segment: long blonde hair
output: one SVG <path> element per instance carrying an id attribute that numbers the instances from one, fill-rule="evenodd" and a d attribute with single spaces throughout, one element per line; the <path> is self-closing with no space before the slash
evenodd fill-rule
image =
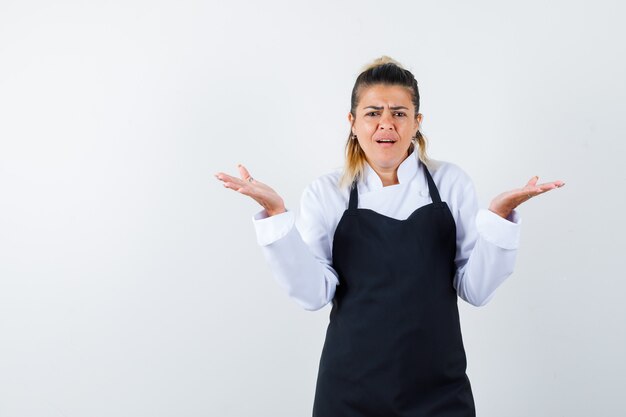
<path id="1" fill-rule="evenodd" d="M 364 67 L 357 78 L 352 91 L 350 112 L 355 119 L 356 111 L 362 89 L 378 84 L 389 85 L 397 85 L 407 87 L 411 92 L 412 101 L 415 107 L 415 118 L 419 112 L 420 97 L 417 82 L 411 72 L 403 68 L 401 64 L 387 56 L 382 56 Z M 345 147 L 345 166 L 339 182 L 339 187 L 346 187 L 363 178 L 366 160 L 365 154 L 357 140 L 353 138 L 351 129 Z M 412 153 L 417 145 L 420 160 L 426 163 L 428 159 L 426 152 L 427 144 L 425 136 L 418 130 L 412 142 L 409 146 L 408 153 Z"/>

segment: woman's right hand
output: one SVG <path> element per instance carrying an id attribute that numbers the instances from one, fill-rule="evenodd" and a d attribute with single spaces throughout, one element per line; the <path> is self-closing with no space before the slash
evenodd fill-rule
<path id="1" fill-rule="evenodd" d="M 260 204 L 267 212 L 268 216 L 272 216 L 278 214 L 286 212 L 283 200 L 272 188 L 252 178 L 247 170 L 243 165 L 239 164 L 238 167 L 241 179 L 221 172 L 214 174 L 218 180 L 222 181 L 224 187 L 231 189 L 252 198 Z"/>

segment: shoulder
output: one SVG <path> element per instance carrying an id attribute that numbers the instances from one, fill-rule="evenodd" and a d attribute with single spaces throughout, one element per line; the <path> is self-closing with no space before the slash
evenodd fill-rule
<path id="1" fill-rule="evenodd" d="M 475 196 L 475 190 L 473 182 L 468 174 L 458 165 L 450 162 L 434 160 L 430 159 L 426 164 L 439 191 L 442 200 L 448 202 L 453 212 L 459 207 L 465 204 L 471 204 Z"/>
<path id="2" fill-rule="evenodd" d="M 347 207 L 348 201 L 348 191 L 340 189 L 339 182 L 342 170 L 336 170 L 320 176 L 315 179 L 305 187 L 302 193 L 300 202 L 299 215 L 297 220 L 300 232 L 306 235 L 317 234 L 322 230 L 329 236 L 332 236 L 332 231 L 338 222 L 341 215 Z"/>
<path id="3" fill-rule="evenodd" d="M 464 188 L 472 184 L 472 181 L 469 175 L 459 166 L 451 162 L 431 159 L 429 159 L 426 164 L 425 164 L 431 174 L 436 185 L 446 188 L 454 188 L 452 189 Z"/>
<path id="4" fill-rule="evenodd" d="M 307 185 L 304 190 L 304 193 L 311 193 L 320 197 L 334 195 L 340 195 L 344 191 L 348 191 L 339 188 L 339 181 L 341 178 L 342 170 L 338 168 L 316 178 Z"/>
<path id="5" fill-rule="evenodd" d="M 342 171 L 340 169 L 336 169 L 332 171 L 318 177 L 308 184 L 305 190 L 309 190 L 312 192 L 321 193 L 325 193 L 340 192 L 339 183 Z"/>
<path id="6" fill-rule="evenodd" d="M 320 204 L 324 206 L 334 206 L 348 199 L 348 190 L 340 188 L 339 183 L 342 172 L 342 169 L 336 169 L 318 177 L 306 186 L 302 195 L 302 200 L 303 204 Z"/>
<path id="7" fill-rule="evenodd" d="M 443 161 L 430 160 L 427 165 L 440 194 L 442 200 L 447 202 L 458 225 L 467 220 L 467 216 L 474 215 L 478 208 L 478 202 L 473 182 L 468 174 L 456 164 Z"/>

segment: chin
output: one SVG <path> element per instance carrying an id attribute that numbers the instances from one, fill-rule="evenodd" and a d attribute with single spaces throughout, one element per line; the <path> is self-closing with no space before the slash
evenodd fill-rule
<path id="1" fill-rule="evenodd" d="M 388 169 L 395 168 L 400 165 L 401 162 L 405 159 L 406 155 L 404 154 L 401 156 L 390 157 L 380 158 L 373 158 L 372 160 L 377 167 Z"/>

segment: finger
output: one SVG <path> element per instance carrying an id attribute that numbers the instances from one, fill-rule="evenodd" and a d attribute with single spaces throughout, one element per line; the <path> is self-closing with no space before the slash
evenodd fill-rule
<path id="1" fill-rule="evenodd" d="M 238 167 L 240 174 L 241 178 L 244 180 L 248 180 L 251 176 L 247 169 L 241 164 L 239 164 Z"/>
<path id="2" fill-rule="evenodd" d="M 227 181 L 224 181 L 223 184 L 224 187 L 227 188 L 231 189 L 235 191 L 238 191 L 242 189 L 242 185 L 239 183 Z"/>
<path id="3" fill-rule="evenodd" d="M 539 193 L 539 188 L 526 185 L 528 186 L 511 192 L 509 198 L 513 199 L 517 204 L 521 204 L 521 203 L 526 201 L 535 196 Z"/>
<path id="4" fill-rule="evenodd" d="M 564 186 L 566 184 L 562 181 L 558 180 L 556 181 L 550 182 L 537 185 L 537 187 L 542 193 L 545 192 Z"/>
<path id="5" fill-rule="evenodd" d="M 542 193 L 558 188 L 555 184 L 546 184 L 538 186 L 538 193 Z"/>
<path id="6" fill-rule="evenodd" d="M 238 167 L 240 174 L 241 178 L 246 182 L 251 184 L 252 183 L 256 184 L 258 183 L 250 174 L 247 169 L 243 165 L 239 164 Z"/>
<path id="7" fill-rule="evenodd" d="M 559 180 L 555 181 L 554 181 L 547 183 L 540 184 L 537 186 L 542 187 L 552 187 L 559 188 L 565 185 L 565 184 L 563 181 Z"/>
<path id="8" fill-rule="evenodd" d="M 243 187 L 249 184 L 248 182 L 236 177 L 228 175 L 229 174 L 221 174 L 216 177 L 223 182 L 227 182 L 238 186 L 239 187 Z"/>
<path id="9" fill-rule="evenodd" d="M 560 188 L 566 184 L 560 180 L 539 184 L 537 184 L 538 176 L 534 176 L 536 177 L 531 178 L 525 187 L 523 187 L 521 191 L 526 194 L 527 198 L 531 198 L 537 195 L 551 190 L 556 188 Z"/>
<path id="10" fill-rule="evenodd" d="M 238 180 L 238 178 L 232 176 L 224 173 L 222 172 L 220 172 L 214 175 L 219 180 L 224 181 L 228 181 L 232 182 L 236 180 Z"/>
<path id="11" fill-rule="evenodd" d="M 241 194 L 252 198 L 261 204 L 260 196 L 256 193 L 254 189 L 246 184 L 242 185 L 240 184 L 241 180 L 238 180 L 238 182 L 231 182 L 227 181 L 223 183 L 224 187 L 232 190 Z"/>
<path id="12" fill-rule="evenodd" d="M 533 187 L 526 187 L 523 189 L 521 191 L 522 198 L 526 201 L 531 198 L 544 193 L 560 187 L 565 184 L 561 181 L 557 182 L 554 182 L 541 184 Z M 518 192 L 517 196 L 519 197 L 520 195 Z"/>
<path id="13" fill-rule="evenodd" d="M 526 185 L 535 186 L 537 182 L 539 177 L 537 176 L 535 176 L 531 178 Z"/>

